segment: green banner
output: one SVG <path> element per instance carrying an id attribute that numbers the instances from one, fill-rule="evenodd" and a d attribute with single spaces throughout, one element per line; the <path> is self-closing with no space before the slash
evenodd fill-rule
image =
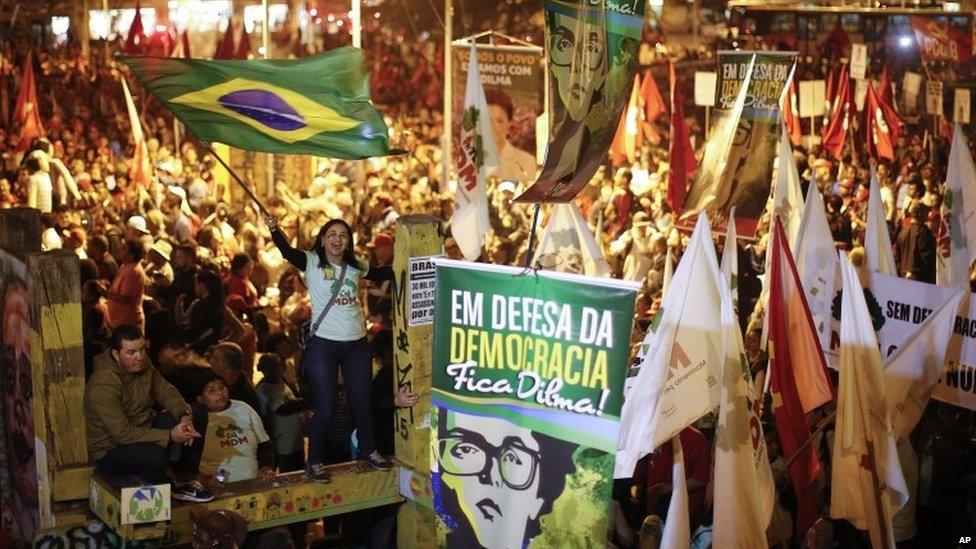
<path id="1" fill-rule="evenodd" d="M 583 188 L 604 161 L 630 93 L 637 68 L 637 53 L 640 42 L 644 12 L 647 2 L 643 0 L 543 0 L 549 46 L 547 49 L 552 107 L 549 144 L 543 169 L 536 182 L 516 200 L 523 202 L 568 202 Z"/>
<path id="2" fill-rule="evenodd" d="M 716 113 L 712 121 L 713 132 L 712 139 L 720 138 L 721 130 L 729 116 L 740 116 L 737 127 L 733 130 L 729 127 L 731 144 L 724 164 L 717 158 L 708 158 L 708 148 L 684 204 L 685 210 L 706 211 L 724 219 L 734 205 L 739 234 L 752 235 L 763 212 L 770 192 L 773 163 L 776 157 L 780 134 L 780 101 L 796 57 L 796 52 L 784 52 L 720 51 L 718 55 L 716 98 Z M 755 63 L 741 113 L 733 112 L 735 101 L 754 55 Z"/>
<path id="3" fill-rule="evenodd" d="M 628 368 L 629 346 L 637 284 L 544 271 L 525 273 L 520 269 L 437 259 L 432 376 L 432 480 L 441 546 L 463 548 L 483 546 L 489 548 L 600 546 L 605 544 L 624 381 Z"/>

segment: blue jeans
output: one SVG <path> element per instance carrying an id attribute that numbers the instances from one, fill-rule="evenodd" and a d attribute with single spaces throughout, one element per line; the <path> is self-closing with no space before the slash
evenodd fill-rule
<path id="1" fill-rule="evenodd" d="M 337 390 L 338 369 L 341 368 L 348 396 L 348 401 L 357 433 L 361 455 L 366 456 L 376 450 L 371 400 L 372 364 L 370 349 L 366 338 L 353 341 L 337 341 L 316 337 L 310 340 L 305 352 L 305 375 L 313 393 L 314 412 L 309 427 L 309 448 L 308 465 L 322 463 L 324 452 L 324 435 L 333 411 Z"/>

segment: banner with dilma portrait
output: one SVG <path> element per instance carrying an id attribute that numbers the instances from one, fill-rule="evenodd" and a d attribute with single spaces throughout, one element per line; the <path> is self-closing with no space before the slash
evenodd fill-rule
<path id="1" fill-rule="evenodd" d="M 637 59 L 646 0 L 543 0 L 546 21 L 551 113 L 550 124 L 550 138 L 543 168 L 536 182 L 516 199 L 521 202 L 568 202 L 587 184 L 605 158 L 631 90 L 637 66 Z"/>
<path id="2" fill-rule="evenodd" d="M 456 548 L 495 548 L 604 546 L 610 513 L 610 501 L 624 380 L 628 370 L 629 346 L 637 284 L 568 274 L 437 259 L 432 365 L 431 470 L 440 547 Z"/>

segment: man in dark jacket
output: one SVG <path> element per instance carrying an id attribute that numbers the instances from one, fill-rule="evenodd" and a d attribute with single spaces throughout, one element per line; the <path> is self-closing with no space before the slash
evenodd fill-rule
<path id="1" fill-rule="evenodd" d="M 900 230 L 896 242 L 899 253 L 898 271 L 901 276 L 929 283 L 935 283 L 936 240 L 934 234 L 925 224 L 929 214 L 929 208 L 920 202 L 913 206 L 910 224 Z"/>
<path id="2" fill-rule="evenodd" d="M 146 482 L 163 483 L 168 481 L 166 474 L 169 464 L 168 446 L 170 442 L 187 445 L 200 435 L 193 427 L 190 407 L 175 388 L 152 366 L 145 352 L 147 344 L 138 328 L 124 323 L 113 330 L 108 350 L 94 358 L 94 370 L 86 385 L 84 407 L 90 457 L 100 472 L 111 475 L 140 475 Z M 155 413 L 154 406 L 165 409 L 166 413 Z"/>

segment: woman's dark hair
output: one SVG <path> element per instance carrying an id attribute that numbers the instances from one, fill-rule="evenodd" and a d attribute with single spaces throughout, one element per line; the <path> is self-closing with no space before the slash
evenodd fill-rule
<path id="1" fill-rule="evenodd" d="M 564 490 L 567 478 L 577 470 L 573 458 L 580 446 L 532 430 L 531 435 L 539 445 L 540 462 L 538 466 L 538 486 L 537 497 L 544 501 L 536 518 L 527 522 L 523 540 L 530 540 L 541 533 L 541 519 L 552 511 L 554 502 Z M 457 510 L 458 514 L 450 518 L 456 520 L 456 529 L 448 535 L 453 545 L 475 547 L 479 546 L 471 525 L 464 519 L 459 520 L 461 506 L 456 493 L 445 486 L 441 479 L 436 479 L 434 488 L 435 494 L 439 493 L 441 500 L 440 506 L 435 502 L 438 513 L 444 513 L 448 510 Z M 447 424 L 447 413 L 442 410 L 438 415 L 438 428 L 445 431 Z"/>
<path id="2" fill-rule="evenodd" d="M 231 270 L 235 273 L 239 273 L 243 268 L 252 263 L 252 259 L 248 255 L 244 253 L 239 253 L 234 255 L 231 262 Z"/>
<path id="3" fill-rule="evenodd" d="M 333 225 L 340 225 L 345 228 L 349 237 L 349 242 L 347 247 L 343 252 L 342 260 L 345 264 L 361 270 L 366 268 L 355 255 L 353 251 L 352 244 L 353 232 L 350 226 L 343 219 L 333 219 L 324 224 L 316 235 L 312 250 L 317 256 L 319 260 L 319 265 L 323 268 L 328 265 L 328 261 L 322 241 L 322 238 Z"/>
<path id="4" fill-rule="evenodd" d="M 207 300 L 213 302 L 218 303 L 222 305 L 224 301 L 224 291 L 221 279 L 218 274 L 210 270 L 202 270 L 196 274 L 196 281 L 202 284 L 207 288 L 208 294 Z"/>

